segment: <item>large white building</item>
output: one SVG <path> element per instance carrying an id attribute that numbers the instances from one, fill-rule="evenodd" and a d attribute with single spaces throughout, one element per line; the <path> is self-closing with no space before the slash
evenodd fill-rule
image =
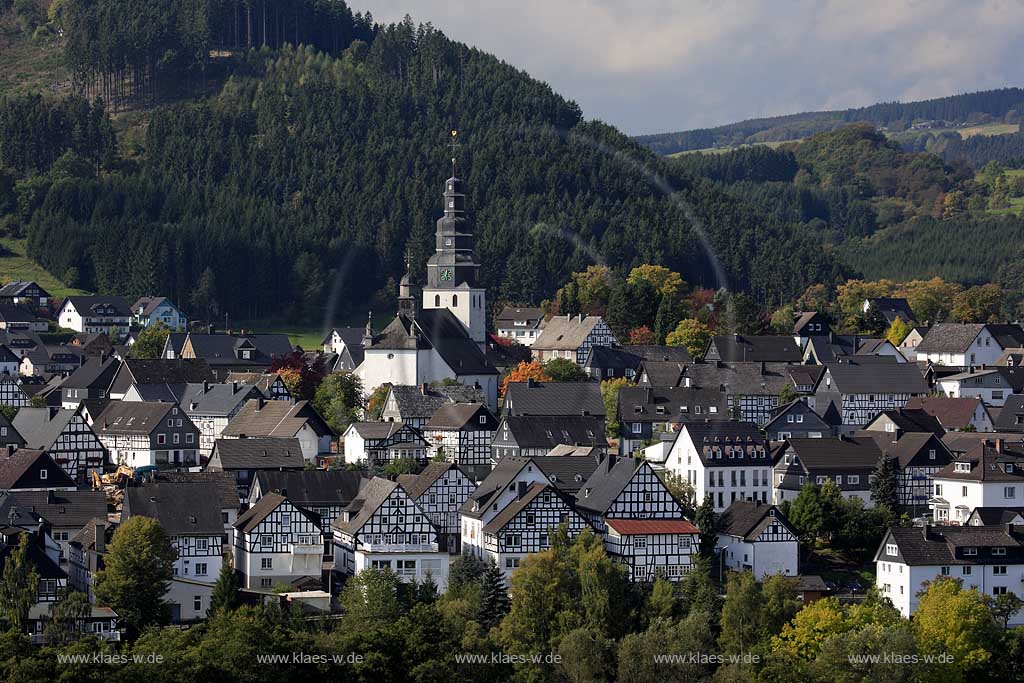
<path id="1" fill-rule="evenodd" d="M 677 434 L 665 460 L 664 469 L 674 473 L 693 486 L 697 501 L 702 501 L 707 493 L 711 493 L 716 512 L 720 512 L 736 501 L 751 501 L 770 502 L 772 494 L 772 461 L 767 443 L 754 423 L 722 420 L 711 420 L 703 422 L 684 423 Z"/>
<path id="2" fill-rule="evenodd" d="M 124 334 L 128 332 L 133 316 L 128 304 L 123 298 L 115 296 L 73 296 L 66 298 L 57 316 L 59 326 L 81 332 L 108 334 L 113 330 L 118 334 Z"/>
<path id="3" fill-rule="evenodd" d="M 986 324 L 941 323 L 932 326 L 914 350 L 917 361 L 929 361 L 936 364 L 955 366 L 977 366 L 994 364 L 1004 349 Z"/>
<path id="4" fill-rule="evenodd" d="M 875 555 L 877 586 L 883 596 L 888 597 L 904 617 L 911 617 L 917 609 L 924 584 L 943 577 L 961 580 L 964 590 L 977 589 L 981 594 L 993 597 L 1011 593 L 1019 594 L 1024 576 L 1024 529 L 1011 525 L 992 526 L 931 526 L 888 529 Z M 1010 617 L 1009 626 L 1024 624 L 1024 610 Z"/>
<path id="5" fill-rule="evenodd" d="M 777 507 L 756 502 L 736 501 L 722 514 L 717 523 L 717 548 L 724 566 L 735 571 L 751 571 L 757 579 L 776 574 L 791 576 L 799 574 L 799 548 L 798 533 Z"/>
<path id="6" fill-rule="evenodd" d="M 355 371 L 368 393 L 383 384 L 419 386 L 449 379 L 481 388 L 490 408 L 496 411 L 499 373 L 487 359 L 483 351 L 486 339 L 486 292 L 478 283 L 479 267 L 473 256 L 473 236 L 465 211 L 465 196 L 462 191 L 462 181 L 454 177 L 447 180 L 444 193 L 445 211 L 436 226 L 436 250 L 427 263 L 427 282 L 422 291 L 422 306 L 417 306 L 410 274 L 406 273 L 400 284 L 398 316 L 379 333 L 375 333 L 369 320 L 363 340 L 363 359 Z"/>
<path id="7" fill-rule="evenodd" d="M 973 511 L 977 508 L 1024 506 L 1024 453 L 1005 449 L 1002 438 L 991 441 L 983 441 L 933 475 L 933 496 L 928 502 L 936 522 L 949 522 L 965 524 Z"/>

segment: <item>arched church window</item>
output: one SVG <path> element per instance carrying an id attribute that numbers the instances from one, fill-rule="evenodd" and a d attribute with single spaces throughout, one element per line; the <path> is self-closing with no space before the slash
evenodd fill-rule
<path id="1" fill-rule="evenodd" d="M 435 295 L 435 305 L 436 307 L 440 307 L 440 297 L 439 295 Z"/>
<path id="2" fill-rule="evenodd" d="M 453 295 L 452 305 L 454 306 L 458 306 L 458 300 L 457 295 Z"/>

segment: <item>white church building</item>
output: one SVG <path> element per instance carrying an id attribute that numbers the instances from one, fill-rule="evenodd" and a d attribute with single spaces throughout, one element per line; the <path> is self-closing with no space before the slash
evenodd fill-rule
<path id="1" fill-rule="evenodd" d="M 367 324 L 363 340 L 364 359 L 355 371 L 368 393 L 384 383 L 416 386 L 449 379 L 481 388 L 491 409 L 496 411 L 499 374 L 484 354 L 486 335 L 486 292 L 478 285 L 479 267 L 473 253 L 474 239 L 465 209 L 465 197 L 460 179 L 453 177 L 446 181 L 444 196 L 445 210 L 436 227 L 436 250 L 427 263 L 427 282 L 422 291 L 422 307 L 417 306 L 409 273 L 400 282 L 398 315 L 380 332 L 374 332 L 371 319 Z"/>

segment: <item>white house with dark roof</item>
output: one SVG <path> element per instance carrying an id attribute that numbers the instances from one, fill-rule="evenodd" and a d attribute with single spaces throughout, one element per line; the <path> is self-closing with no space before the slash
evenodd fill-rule
<path id="1" fill-rule="evenodd" d="M 969 323 L 940 323 L 930 327 L 926 335 L 914 350 L 918 361 L 929 361 L 934 363 L 955 366 L 977 366 L 994 364 L 1004 350 L 986 324 Z"/>
<path id="2" fill-rule="evenodd" d="M 671 581 L 680 581 L 691 571 L 699 542 L 699 530 L 684 518 L 672 519 L 609 519 L 604 537 L 605 549 L 614 561 L 625 564 L 631 581 L 652 581 L 660 575 Z"/>
<path id="3" fill-rule="evenodd" d="M 376 466 L 382 466 L 399 459 L 413 459 L 422 464 L 427 462 L 429 446 L 419 431 L 400 422 L 357 422 L 349 425 L 342 437 L 344 461 L 349 464 L 366 463 Z"/>
<path id="4" fill-rule="evenodd" d="M 798 533 L 788 520 L 776 506 L 750 501 L 736 501 L 725 510 L 717 520 L 717 551 L 724 566 L 735 571 L 751 571 L 756 579 L 777 574 L 788 576 L 798 576 L 800 554 Z"/>
<path id="5" fill-rule="evenodd" d="M 725 420 L 711 420 L 683 424 L 667 454 L 663 468 L 674 473 L 694 487 L 696 500 L 702 501 L 707 493 L 711 493 L 716 512 L 724 510 L 735 501 L 756 500 L 767 503 L 772 493 L 772 461 L 767 442 L 754 423 Z"/>
<path id="6" fill-rule="evenodd" d="M 944 396 L 955 398 L 978 398 L 987 405 L 995 407 L 1003 406 L 1009 396 L 1020 393 L 1024 388 L 1024 367 L 1014 366 L 990 366 L 988 367 L 971 367 L 962 372 L 941 377 L 935 381 L 937 389 Z"/>
<path id="7" fill-rule="evenodd" d="M 1017 526 L 1010 524 L 993 526 L 930 526 L 888 529 L 875 555 L 876 584 L 882 596 L 887 597 L 905 618 L 910 618 L 916 612 L 925 583 L 944 578 L 960 580 L 965 590 L 975 589 L 982 595 L 994 598 L 1011 593 L 1019 595 L 1024 577 L 1024 530 Z M 1024 624 L 1024 612 L 1017 612 L 1009 618 L 1009 626 Z"/>
<path id="8" fill-rule="evenodd" d="M 0 288 L 0 302 L 13 305 L 24 305 L 35 309 L 47 307 L 51 298 L 50 294 L 34 281 L 10 281 Z"/>
<path id="9" fill-rule="evenodd" d="M 324 552 L 321 522 L 315 514 L 298 506 L 277 493 L 268 493 L 238 518 L 234 525 L 234 568 L 240 573 L 242 588 L 268 589 L 278 586 L 303 589 L 322 586 L 322 560 Z"/>
<path id="10" fill-rule="evenodd" d="M 560 446 L 588 447 L 598 454 L 607 454 L 608 444 L 605 434 L 605 424 L 603 418 L 579 415 L 560 416 L 506 416 L 502 418 L 491 444 L 492 460 L 497 462 L 506 457 L 530 457 L 545 456 L 553 449 Z"/>
<path id="11" fill-rule="evenodd" d="M 933 496 L 928 502 L 935 522 L 964 524 L 975 508 L 996 507 L 1016 507 L 1024 504 L 1024 452 L 1017 445 L 1009 446 L 1000 438 L 991 441 L 985 440 L 979 442 L 957 459 L 951 462 L 933 475 Z"/>
<path id="12" fill-rule="evenodd" d="M 139 298 L 131 307 L 134 325 L 146 328 L 161 322 L 172 331 L 183 331 L 187 329 L 187 318 L 177 306 L 167 297 L 155 296 L 145 296 Z"/>
<path id="13" fill-rule="evenodd" d="M 295 504 L 314 513 L 320 518 L 325 534 L 330 534 L 328 528 L 334 520 L 340 517 L 343 510 L 358 497 L 360 489 L 369 481 L 364 474 L 356 471 L 338 470 L 271 470 L 263 469 L 256 472 L 249 491 L 248 500 L 251 505 L 257 502 L 266 493 L 276 493 L 288 498 Z"/>
<path id="14" fill-rule="evenodd" d="M 184 339 L 177 334 L 169 335 L 164 355 L 168 358 L 205 359 L 218 380 L 223 380 L 229 372 L 242 371 L 264 371 L 277 360 L 288 357 L 294 350 L 287 335 L 270 333 L 266 334 L 216 334 L 186 333 Z M 178 343 L 182 344 L 179 350 L 175 350 Z"/>
<path id="15" fill-rule="evenodd" d="M 334 354 L 334 359 L 331 371 L 353 371 L 363 361 L 363 352 L 362 339 L 364 332 L 363 328 L 342 327 L 331 329 L 325 336 L 321 343 L 324 354 Z"/>
<path id="16" fill-rule="evenodd" d="M 367 569 L 391 569 L 402 581 L 423 582 L 430 575 L 442 593 L 447 589 L 449 557 L 439 542 L 439 531 L 419 505 L 412 499 L 398 482 L 375 477 L 362 488 L 359 495 L 333 523 L 335 569 L 342 574 L 355 575 Z"/>
<path id="17" fill-rule="evenodd" d="M 104 491 L 80 490 L 53 490 L 37 491 L 17 490 L 11 492 L 18 504 L 25 507 L 43 519 L 49 525 L 52 538 L 60 546 L 60 566 L 67 571 L 69 541 L 81 528 L 93 518 L 107 515 L 107 504 Z"/>
<path id="18" fill-rule="evenodd" d="M 858 498 L 867 508 L 873 504 L 870 484 L 882 455 L 882 451 L 874 439 L 868 437 L 856 438 L 840 436 L 832 438 L 808 439 L 789 439 L 774 450 L 774 480 L 772 502 L 794 501 L 805 484 L 823 485 L 828 480 L 835 482 L 844 498 Z"/>
<path id="19" fill-rule="evenodd" d="M 566 315 L 553 317 L 546 322 L 541 332 L 531 346 L 532 357 L 543 362 L 557 358 L 565 358 L 583 367 L 592 348 L 596 346 L 617 347 L 618 343 L 611 329 L 601 316 Z"/>
<path id="20" fill-rule="evenodd" d="M 21 448 L 13 452 L 6 450 L 0 456 L 0 491 L 20 492 L 25 491 L 74 491 L 77 483 L 43 450 Z"/>
<path id="21" fill-rule="evenodd" d="M 677 431 L 682 423 L 696 420 L 713 419 L 728 419 L 728 407 L 726 394 L 716 389 L 706 389 L 689 386 L 675 387 L 627 387 L 620 389 L 617 400 L 618 420 L 620 425 L 619 440 L 619 454 L 624 455 L 633 453 L 651 440 Z"/>
<path id="22" fill-rule="evenodd" d="M 395 385 L 389 388 L 381 413 L 380 420 L 385 421 L 403 422 L 413 428 L 421 429 L 440 407 L 447 403 L 487 403 L 482 388 L 476 386 L 442 382 L 433 384 L 425 384 L 417 386 Z"/>
<path id="23" fill-rule="evenodd" d="M 505 306 L 495 320 L 496 333 L 500 337 L 511 339 L 524 346 L 530 347 L 539 336 L 544 324 L 544 315 L 542 309 L 535 307 L 523 307 Z"/>
<path id="24" fill-rule="evenodd" d="M 121 335 L 128 333 L 132 320 L 132 312 L 126 300 L 118 296 L 72 296 L 66 298 L 57 316 L 58 323 L 61 327 L 81 332 L 99 333 L 106 334 L 112 330 Z"/>
<path id="25" fill-rule="evenodd" d="M 683 519 L 683 508 L 649 463 L 643 459 L 612 456 L 599 457 L 597 466 L 580 489 L 575 494 L 575 504 L 577 509 L 597 531 L 606 532 L 608 520 L 615 519 L 647 520 L 652 519 Z"/>
<path id="26" fill-rule="evenodd" d="M 185 413 L 175 403 L 156 403 L 113 401 L 94 419 L 93 428 L 100 441 L 108 451 L 113 462 L 134 467 L 150 466 L 169 467 L 186 467 L 199 465 L 199 431 Z"/>

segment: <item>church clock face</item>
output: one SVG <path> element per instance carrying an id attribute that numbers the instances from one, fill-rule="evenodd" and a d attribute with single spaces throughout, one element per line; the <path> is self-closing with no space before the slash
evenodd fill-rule
<path id="1" fill-rule="evenodd" d="M 442 268 L 440 272 L 440 279 L 443 281 L 452 281 L 454 277 L 454 272 L 452 268 Z"/>

